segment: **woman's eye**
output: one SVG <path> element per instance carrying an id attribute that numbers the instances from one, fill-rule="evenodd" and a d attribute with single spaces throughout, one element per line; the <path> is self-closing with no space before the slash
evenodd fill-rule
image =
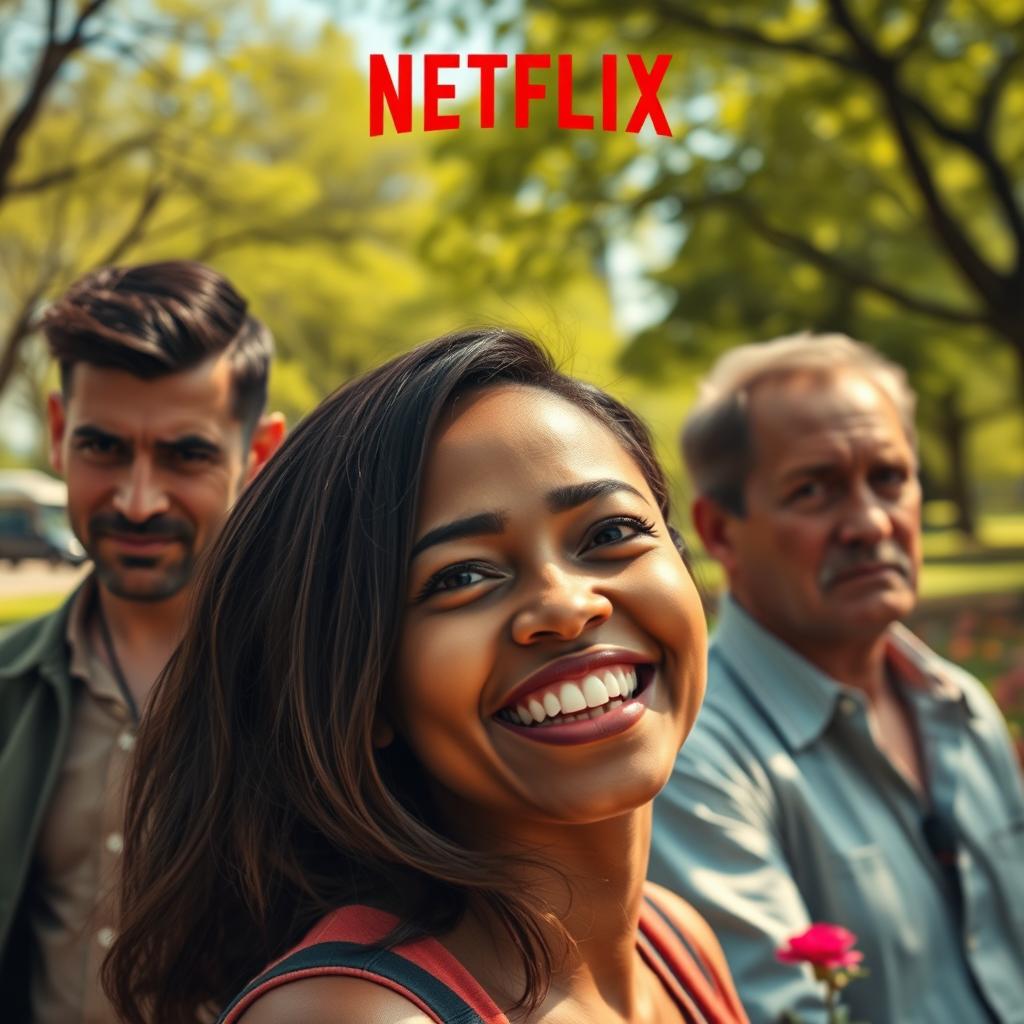
<path id="1" fill-rule="evenodd" d="M 630 517 L 623 517 L 599 525 L 591 534 L 584 550 L 617 544 L 641 535 L 654 536 L 655 532 L 653 524 L 641 519 L 634 519 Z"/>
<path id="2" fill-rule="evenodd" d="M 421 601 L 433 595 L 441 593 L 448 593 L 464 589 L 480 583 L 487 579 L 495 578 L 495 571 L 472 565 L 457 565 L 442 570 L 430 577 L 417 596 L 416 600 Z"/>
<path id="3" fill-rule="evenodd" d="M 457 589 L 471 585 L 485 578 L 479 571 L 466 569 L 462 569 L 448 573 L 436 581 L 433 588 L 436 591 L 441 591 Z"/>

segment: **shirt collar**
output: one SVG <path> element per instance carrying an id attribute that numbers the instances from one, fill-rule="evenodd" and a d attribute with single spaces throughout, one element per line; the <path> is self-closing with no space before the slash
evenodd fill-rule
<path id="1" fill-rule="evenodd" d="M 95 574 L 91 574 L 80 589 L 71 607 L 67 622 L 66 637 L 69 653 L 68 675 L 81 680 L 94 697 L 111 701 L 127 708 L 127 704 L 113 673 L 94 646 L 90 629 L 91 618 L 95 611 L 95 603 L 99 598 Z"/>
<path id="2" fill-rule="evenodd" d="M 889 630 L 890 644 L 887 652 L 890 664 L 896 676 L 911 693 L 940 702 L 952 704 L 962 704 L 972 718 L 984 713 L 976 688 L 965 684 L 964 680 L 967 675 L 962 669 L 939 656 L 901 623 L 894 623 Z"/>
<path id="3" fill-rule="evenodd" d="M 782 733 L 791 749 L 802 749 L 820 736 L 831 720 L 842 687 L 755 621 L 728 593 L 719 602 L 718 619 L 711 646 L 712 656 L 720 658 L 732 669 L 737 680 Z"/>
<path id="4" fill-rule="evenodd" d="M 780 731 L 791 749 L 801 750 L 822 736 L 835 714 L 837 702 L 845 694 L 863 699 L 857 691 L 840 683 L 822 671 L 755 621 L 728 593 L 720 600 L 718 620 L 712 641 L 712 656 L 720 659 L 732 670 L 737 680 Z M 887 655 L 898 679 L 918 697 L 952 703 L 962 703 L 972 715 L 980 710 L 973 706 L 969 689 L 961 685 L 957 677 L 960 670 L 941 659 L 901 624 L 894 624 L 890 629 Z"/>

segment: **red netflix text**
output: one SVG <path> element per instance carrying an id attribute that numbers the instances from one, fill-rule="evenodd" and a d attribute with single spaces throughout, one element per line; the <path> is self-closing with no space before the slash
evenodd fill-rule
<path id="1" fill-rule="evenodd" d="M 393 76 L 385 54 L 371 54 L 369 70 L 370 136 L 378 136 L 384 133 L 385 108 L 397 134 L 413 131 L 413 55 L 397 55 L 397 79 Z M 638 133 L 648 120 L 658 135 L 669 137 L 672 133 L 657 94 L 671 61 L 671 55 L 658 54 L 649 70 L 639 54 L 627 54 L 626 61 L 639 95 L 625 125 L 625 132 Z M 456 99 L 456 85 L 441 81 L 442 71 L 462 67 L 462 57 L 457 54 L 425 54 L 422 61 L 423 129 L 427 131 L 459 129 L 462 114 L 440 112 L 440 101 Z M 514 127 L 529 128 L 533 104 L 548 101 L 548 85 L 536 80 L 532 73 L 552 67 L 551 54 L 517 54 L 512 58 L 514 93 Z M 555 58 L 557 71 L 554 93 L 559 128 L 570 130 L 595 130 L 595 114 L 574 109 L 573 55 L 561 54 Z M 480 128 L 495 127 L 495 72 L 510 67 L 508 54 L 469 54 L 464 65 L 479 72 Z M 600 129 L 607 132 L 618 132 L 620 123 L 618 104 L 618 55 L 605 53 L 602 58 L 602 85 Z"/>

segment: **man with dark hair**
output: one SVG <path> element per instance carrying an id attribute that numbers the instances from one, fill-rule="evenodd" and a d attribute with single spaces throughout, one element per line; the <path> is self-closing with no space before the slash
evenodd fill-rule
<path id="1" fill-rule="evenodd" d="M 96 271 L 76 283 L 44 316 L 43 331 L 60 369 L 61 391 L 48 399 L 51 463 L 67 480 L 70 524 L 92 560 L 95 570 L 57 612 L 15 628 L 0 640 L 0 958 L 0 1004 L 5 1020 L 106 1022 L 116 1019 L 99 985 L 99 969 L 117 925 L 111 898 L 121 849 L 123 785 L 136 730 L 152 687 L 180 637 L 197 560 L 213 541 L 237 495 L 280 444 L 285 429 L 281 414 L 263 415 L 273 343 L 267 328 L 247 313 L 247 303 L 224 277 L 198 262 L 174 261 Z"/>
<path id="2" fill-rule="evenodd" d="M 922 544 L 913 395 L 900 368 L 845 336 L 800 336 L 733 348 L 711 369 L 683 431 L 684 452 L 696 492 L 693 521 L 709 554 L 722 566 L 727 582 L 710 648 L 707 700 L 669 783 L 655 803 L 651 878 L 683 894 L 708 920 L 722 944 L 751 1024 L 773 1024 L 793 1010 L 808 1024 L 832 1019 L 810 969 L 778 961 L 776 951 L 813 922 L 835 923 L 855 932 L 870 976 L 843 991 L 851 1019 L 879 1024 L 1019 1024 L 1024 1021 L 1024 791 L 1005 723 L 982 684 L 936 655 L 899 623 L 914 607 Z"/>

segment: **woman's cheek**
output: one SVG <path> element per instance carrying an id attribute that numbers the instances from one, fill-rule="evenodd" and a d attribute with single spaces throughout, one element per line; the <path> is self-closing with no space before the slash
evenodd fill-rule
<path id="1" fill-rule="evenodd" d="M 474 615 L 462 614 L 457 609 L 446 613 L 422 615 L 404 628 L 399 661 L 398 698 L 407 722 L 413 715 L 422 720 L 450 719 L 461 722 L 466 713 L 477 708 L 490 672 L 489 644 L 486 639 L 486 626 Z"/>
<path id="2" fill-rule="evenodd" d="M 666 653 L 666 668 L 675 683 L 673 703 L 678 710 L 687 735 L 692 726 L 703 699 L 706 680 L 707 628 L 703 608 L 694 582 L 681 558 L 673 550 L 656 559 L 640 559 L 636 564 L 636 620 L 641 627 L 658 642 Z"/>

